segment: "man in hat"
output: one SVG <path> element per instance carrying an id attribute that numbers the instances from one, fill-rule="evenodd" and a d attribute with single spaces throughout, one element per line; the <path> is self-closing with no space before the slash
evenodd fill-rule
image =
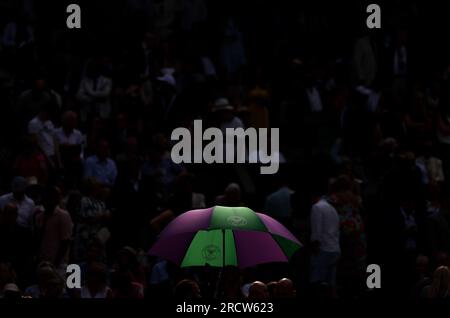
<path id="1" fill-rule="evenodd" d="M 19 226 L 26 229 L 31 229 L 33 217 L 33 214 L 35 210 L 35 205 L 33 200 L 28 197 L 25 193 L 25 191 L 28 185 L 26 179 L 20 176 L 16 176 L 13 180 L 11 186 L 11 193 L 8 193 L 0 197 L 0 210 L 3 210 L 8 203 L 12 203 L 17 206 L 17 219 L 16 221 Z"/>
<path id="2" fill-rule="evenodd" d="M 224 98 L 218 98 L 214 103 L 214 105 L 212 109 L 213 113 L 217 115 L 218 123 L 219 123 L 219 127 L 224 135 L 226 135 L 226 129 L 229 128 L 235 129 L 238 128 L 243 128 L 244 130 L 244 125 L 240 118 L 234 115 L 234 107 L 229 103 L 228 99 Z"/>

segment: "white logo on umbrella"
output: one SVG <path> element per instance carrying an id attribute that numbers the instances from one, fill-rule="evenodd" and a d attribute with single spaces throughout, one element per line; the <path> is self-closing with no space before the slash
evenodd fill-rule
<path id="1" fill-rule="evenodd" d="M 228 224 L 229 224 L 232 226 L 241 227 L 247 225 L 247 219 L 241 216 L 235 215 L 228 217 L 227 220 Z"/>
<path id="2" fill-rule="evenodd" d="M 202 249 L 202 254 L 203 258 L 210 261 L 215 259 L 220 255 L 221 251 L 216 245 L 211 244 L 206 246 Z"/>

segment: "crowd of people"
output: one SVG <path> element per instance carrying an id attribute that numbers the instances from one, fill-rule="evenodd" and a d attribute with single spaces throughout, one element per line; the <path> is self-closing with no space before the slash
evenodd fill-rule
<path id="1" fill-rule="evenodd" d="M 444 30 L 419 3 L 398 1 L 386 4 L 382 30 L 368 30 L 357 21 L 365 21 L 364 10 L 337 24 L 340 15 L 355 13 L 352 1 L 322 10 L 319 4 L 291 4 L 193 0 L 116 1 L 106 4 L 82 1 L 82 30 L 68 30 L 55 15 L 64 16 L 63 1 L 52 9 L 30 0 L 1 3 L 0 25 L 1 33 L 0 57 L 0 298 L 149 298 L 256 300 L 295 298 L 364 298 L 382 295 L 420 299 L 450 298 L 450 59 L 432 27 Z M 252 268 L 181 268 L 167 261 L 149 256 L 148 251 L 168 222 L 185 211 L 213 206 L 246 206 L 269 215 L 283 223 L 304 245 L 287 264 L 265 264 Z M 280 170 L 274 175 L 259 175 L 259 164 L 175 164 L 171 159 L 171 131 L 178 127 L 191 128 L 195 119 L 203 119 L 204 128 L 280 128 Z M 82 289 L 66 289 L 66 265 L 78 263 L 82 272 Z M 378 264 L 382 272 L 382 289 L 369 291 L 366 284 L 367 264 Z"/>

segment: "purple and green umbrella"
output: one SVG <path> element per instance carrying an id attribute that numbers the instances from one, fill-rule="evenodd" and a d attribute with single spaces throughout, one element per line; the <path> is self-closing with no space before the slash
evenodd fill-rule
<path id="1" fill-rule="evenodd" d="M 249 267 L 264 263 L 277 262 L 287 262 L 297 249 L 301 248 L 301 243 L 280 223 L 267 215 L 255 212 L 247 207 L 232 207 L 216 206 L 212 208 L 188 211 L 175 218 L 161 233 L 158 240 L 150 250 L 150 254 L 170 261 L 183 267 L 211 265 L 215 267 L 234 266 L 242 268 Z"/>

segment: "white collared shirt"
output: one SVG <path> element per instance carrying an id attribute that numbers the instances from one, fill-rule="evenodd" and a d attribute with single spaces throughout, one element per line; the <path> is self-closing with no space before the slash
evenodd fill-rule
<path id="1" fill-rule="evenodd" d="M 323 198 L 313 205 L 311 212 L 311 241 L 318 241 L 320 244 L 320 250 L 327 252 L 340 252 L 339 237 L 340 239 L 340 221 L 339 216 L 335 208 Z"/>

